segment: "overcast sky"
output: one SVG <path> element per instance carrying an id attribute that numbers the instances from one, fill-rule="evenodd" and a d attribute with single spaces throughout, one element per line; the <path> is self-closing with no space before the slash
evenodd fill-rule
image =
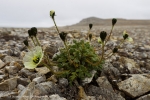
<path id="1" fill-rule="evenodd" d="M 53 23 L 49 15 L 49 11 L 51 10 L 55 10 L 57 16 L 55 18 L 58 26 L 61 26 L 74 24 L 80 21 L 81 19 L 93 16 L 95 17 L 104 18 L 115 18 L 136 19 L 150 19 L 150 0 L 0 0 L 0 27 L 34 27 L 32 26 L 39 27 L 49 27 L 53 26 Z"/>

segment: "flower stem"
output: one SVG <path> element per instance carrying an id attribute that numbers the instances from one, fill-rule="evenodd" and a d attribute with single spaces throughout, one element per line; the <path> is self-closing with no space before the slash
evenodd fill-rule
<path id="1" fill-rule="evenodd" d="M 91 40 L 89 38 L 90 30 L 91 29 L 89 29 L 87 37 L 88 40 Z"/>
<path id="2" fill-rule="evenodd" d="M 38 41 L 37 37 L 35 37 L 36 41 L 37 42 L 40 47 L 41 45 L 39 41 Z"/>
<path id="3" fill-rule="evenodd" d="M 70 54 L 68 49 L 69 49 L 65 41 L 64 40 L 64 44 L 68 54 L 68 59 L 71 64 L 74 62 L 70 59 Z"/>
<path id="4" fill-rule="evenodd" d="M 109 40 L 113 30 L 114 26 L 112 26 L 110 33 L 108 37 L 105 42 L 105 44 L 106 44 L 108 40 Z"/>
<path id="5" fill-rule="evenodd" d="M 34 43 L 34 46 L 36 46 L 36 45 L 33 38 L 31 38 L 33 43 Z"/>
<path id="6" fill-rule="evenodd" d="M 104 56 L 104 49 L 105 45 L 103 41 L 102 43 L 102 55 L 100 61 L 101 62 Z"/>
<path id="7" fill-rule="evenodd" d="M 55 25 L 56 29 L 59 35 L 59 30 L 57 26 L 54 18 L 52 18 Z"/>

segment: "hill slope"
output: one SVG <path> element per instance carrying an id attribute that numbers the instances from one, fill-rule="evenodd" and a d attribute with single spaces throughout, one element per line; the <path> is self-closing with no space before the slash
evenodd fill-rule
<path id="1" fill-rule="evenodd" d="M 86 26 L 91 23 L 95 25 L 105 25 L 103 26 L 107 25 L 111 25 L 111 19 L 103 19 L 95 17 L 90 17 L 88 18 L 82 19 L 80 22 L 73 25 L 71 26 L 85 26 L 86 24 Z M 117 25 L 150 25 L 150 20 L 131 20 L 121 19 L 117 19 Z"/>

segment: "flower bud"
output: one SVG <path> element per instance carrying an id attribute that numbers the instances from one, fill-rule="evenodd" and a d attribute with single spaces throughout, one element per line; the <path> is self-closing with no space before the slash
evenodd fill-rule
<path id="1" fill-rule="evenodd" d="M 93 25 L 94 24 L 89 24 L 89 28 L 91 29 Z"/>
<path id="2" fill-rule="evenodd" d="M 107 35 L 108 34 L 104 31 L 103 30 L 100 34 L 100 37 L 102 41 L 103 43 L 105 39 Z"/>
<path id="3" fill-rule="evenodd" d="M 112 25 L 114 26 L 116 24 L 117 20 L 118 19 L 113 18 L 112 21 Z"/>
<path id="4" fill-rule="evenodd" d="M 32 27 L 31 30 L 32 35 L 36 37 L 37 33 L 37 28 L 36 27 Z"/>
<path id="5" fill-rule="evenodd" d="M 92 34 L 89 34 L 89 38 L 91 42 L 92 36 Z"/>
<path id="6" fill-rule="evenodd" d="M 118 52 L 118 48 L 115 47 L 113 50 L 113 54 L 114 53 Z"/>
<path id="7" fill-rule="evenodd" d="M 53 10 L 50 11 L 50 17 L 51 15 L 52 19 L 54 19 L 55 13 L 55 11 Z"/>
<path id="8" fill-rule="evenodd" d="M 33 38 L 33 35 L 30 29 L 29 28 L 28 33 L 30 38 Z"/>
<path id="9" fill-rule="evenodd" d="M 24 45 L 28 47 L 29 45 L 28 44 L 28 40 L 24 40 L 23 43 L 26 44 Z"/>
<path id="10" fill-rule="evenodd" d="M 124 34 L 123 36 L 124 40 L 128 38 L 128 34 Z"/>
<path id="11" fill-rule="evenodd" d="M 68 33 L 62 32 L 60 33 L 59 34 L 59 35 L 63 42 L 64 41 L 65 42 L 67 34 Z"/>

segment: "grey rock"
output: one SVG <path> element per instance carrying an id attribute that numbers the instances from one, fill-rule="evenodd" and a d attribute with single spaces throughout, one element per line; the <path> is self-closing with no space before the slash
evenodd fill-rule
<path id="1" fill-rule="evenodd" d="M 150 60 L 150 52 L 147 52 L 147 58 L 149 58 Z"/>
<path id="2" fill-rule="evenodd" d="M 108 90 L 113 92 L 114 91 L 111 85 L 108 80 L 105 76 L 101 76 L 103 77 L 100 77 L 96 80 L 100 88 L 101 87 L 108 89 Z"/>
<path id="3" fill-rule="evenodd" d="M 12 56 L 14 56 L 19 57 L 20 55 L 20 49 L 17 47 L 10 50 L 14 51 L 13 52 Z"/>
<path id="4" fill-rule="evenodd" d="M 23 50 L 24 46 L 20 44 L 16 44 L 16 47 L 19 48 L 20 51 Z"/>
<path id="5" fill-rule="evenodd" d="M 36 77 L 35 72 L 29 70 L 25 68 L 22 68 L 19 73 L 20 75 L 26 77 L 30 77 L 35 78 Z"/>
<path id="6" fill-rule="evenodd" d="M 35 82 L 31 82 L 28 86 L 21 91 L 18 96 L 19 97 L 18 100 L 43 100 L 43 98 L 46 98 L 46 100 L 49 100 L 48 96 L 45 95 L 56 94 L 58 93 L 54 92 L 49 92 L 52 91 L 56 91 L 56 87 L 55 89 L 54 86 L 53 82 L 46 82 L 35 85 Z M 57 100 L 56 98 L 55 100 Z M 37 98 L 38 97 L 40 98 Z"/>
<path id="7" fill-rule="evenodd" d="M 144 51 L 146 49 L 143 47 L 139 47 L 140 52 L 141 51 Z"/>
<path id="8" fill-rule="evenodd" d="M 21 91 L 24 89 L 26 88 L 22 85 L 20 83 L 19 85 L 18 83 L 17 89 Z"/>
<path id="9" fill-rule="evenodd" d="M 7 75 L 0 75 L 0 81 L 1 81 L 7 77 Z"/>
<path id="10" fill-rule="evenodd" d="M 3 82 L 0 83 L 0 91 L 7 91 L 15 89 L 17 85 L 17 78 L 16 77 L 14 78 L 8 79 Z"/>
<path id="11" fill-rule="evenodd" d="M 150 46 L 148 45 L 144 45 L 144 47 L 146 51 L 150 51 Z"/>
<path id="12" fill-rule="evenodd" d="M 50 76 L 47 80 L 50 81 L 54 82 L 55 83 L 58 81 L 55 75 Z"/>
<path id="13" fill-rule="evenodd" d="M 10 46 L 16 46 L 14 45 L 18 43 L 17 42 L 13 40 L 9 40 L 8 43 Z"/>
<path id="14" fill-rule="evenodd" d="M 97 100 L 95 96 L 87 96 L 86 99 L 80 99 L 83 100 Z"/>
<path id="15" fill-rule="evenodd" d="M 13 51 L 9 49 L 4 49 L 6 50 L 0 50 L 0 53 L 9 55 L 9 56 L 13 54 Z"/>
<path id="16" fill-rule="evenodd" d="M 46 78 L 44 74 L 43 76 L 37 77 L 33 79 L 34 82 L 39 83 L 46 81 Z"/>
<path id="17" fill-rule="evenodd" d="M 148 57 L 146 53 L 144 52 L 142 53 L 140 53 L 140 58 L 144 59 Z"/>
<path id="18" fill-rule="evenodd" d="M 14 61 L 19 61 L 19 59 L 15 57 L 9 56 L 5 56 L 3 60 L 4 60 L 5 63 L 8 63 Z"/>
<path id="19" fill-rule="evenodd" d="M 130 96 L 134 98 L 138 96 L 142 95 L 149 91 L 150 91 L 150 75 L 146 74 L 148 75 L 143 75 L 138 74 L 134 75 L 130 78 L 123 81 L 119 83 L 118 84 L 119 89 L 123 91 Z"/>
<path id="20" fill-rule="evenodd" d="M 62 97 L 61 98 L 58 94 L 54 94 L 54 95 L 49 96 L 50 100 L 68 100 L 66 98 Z"/>
<path id="21" fill-rule="evenodd" d="M 9 91 L 0 91 L 0 100 L 16 100 L 16 98 L 18 94 L 17 92 Z"/>
<path id="22" fill-rule="evenodd" d="M 150 63 L 148 63 L 150 62 L 146 63 L 146 67 L 145 65 L 146 69 L 150 70 Z"/>
<path id="23" fill-rule="evenodd" d="M 146 94 L 148 95 L 145 95 L 135 100 L 150 100 L 150 94 Z"/>
<path id="24" fill-rule="evenodd" d="M 61 91 L 55 83 L 51 81 L 47 81 L 49 82 L 44 82 L 39 84 L 42 85 L 43 88 L 50 94 L 61 94 L 60 91 Z"/>
<path id="25" fill-rule="evenodd" d="M 39 68 L 35 68 L 35 69 L 39 74 L 43 75 L 48 73 L 49 72 L 51 71 L 46 67 L 41 67 Z"/>
<path id="26" fill-rule="evenodd" d="M 120 73 L 118 69 L 114 67 L 113 66 L 111 63 L 105 63 L 104 66 L 103 70 L 106 71 L 110 70 L 109 69 L 113 71 L 115 74 L 116 75 L 120 75 Z"/>
<path id="27" fill-rule="evenodd" d="M 22 85 L 25 86 L 26 86 L 32 81 L 28 78 L 18 78 L 17 81 L 17 83 Z"/>
<path id="28" fill-rule="evenodd" d="M 125 58 L 127 57 L 122 57 L 122 59 L 121 59 L 124 66 L 128 69 L 130 73 L 134 73 L 136 71 L 137 72 L 141 72 L 140 67 L 133 59 Z"/>
<path id="29" fill-rule="evenodd" d="M 4 67 L 5 63 L 0 59 L 0 68 Z"/>
<path id="30" fill-rule="evenodd" d="M 48 95 L 43 95 L 45 96 L 36 96 L 32 97 L 32 100 L 51 100 Z"/>
<path id="31" fill-rule="evenodd" d="M 5 68 L 8 73 L 11 74 L 15 74 L 19 71 L 18 67 L 14 66 L 6 66 Z"/>
<path id="32" fill-rule="evenodd" d="M 94 95 L 97 99 L 98 100 L 125 100 L 118 92 L 118 94 L 113 91 L 113 92 L 108 90 L 108 89 L 102 87 L 98 87 L 91 85 L 87 88 L 86 92 L 87 90 L 87 95 Z M 101 98 L 103 99 L 98 99 Z"/>
<path id="33" fill-rule="evenodd" d="M 40 84 L 36 84 L 38 85 L 35 85 L 35 87 L 33 91 L 33 95 L 36 96 L 42 96 L 50 94 L 48 92 L 50 91 L 46 91 L 49 89 L 44 88 L 44 86 Z"/>
<path id="34" fill-rule="evenodd" d="M 132 44 L 127 44 L 126 47 L 128 49 L 133 49 L 134 47 L 134 45 Z"/>
<path id="35" fill-rule="evenodd" d="M 21 91 L 18 96 L 18 100 L 31 100 L 32 96 L 33 98 L 33 93 L 35 86 L 35 82 L 31 82 L 28 86 Z"/>
<path id="36" fill-rule="evenodd" d="M 87 77 L 82 80 L 82 84 L 84 85 L 91 82 L 94 76 L 97 71 L 93 70 L 89 73 L 93 76 L 89 77 Z"/>
<path id="37" fill-rule="evenodd" d="M 59 85 L 67 87 L 65 86 L 68 86 L 68 80 L 65 78 L 60 78 L 59 81 Z"/>

